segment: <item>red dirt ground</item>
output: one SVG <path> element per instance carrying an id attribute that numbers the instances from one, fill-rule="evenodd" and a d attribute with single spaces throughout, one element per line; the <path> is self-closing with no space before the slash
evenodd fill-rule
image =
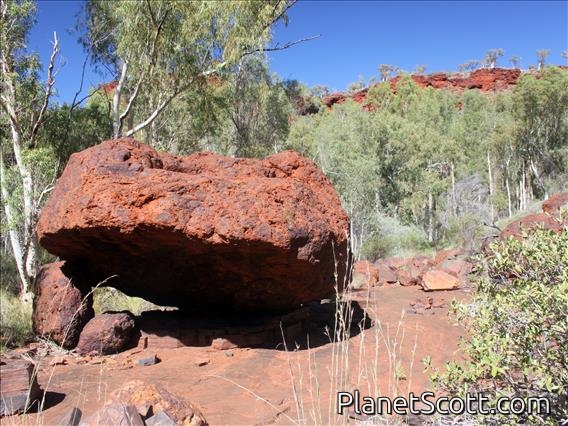
<path id="1" fill-rule="evenodd" d="M 161 384 L 173 394 L 187 399 L 199 407 L 211 425 L 324 424 L 348 423 L 334 414 L 336 392 L 359 389 L 362 396 L 407 395 L 409 391 L 420 393 L 430 388 L 421 359 L 431 355 L 433 366 L 441 366 L 446 361 L 458 358 L 457 343 L 464 330 L 452 323 L 447 314 L 451 299 L 467 300 L 470 294 L 468 288 L 451 291 L 424 293 L 419 286 L 403 287 L 392 285 L 357 291 L 352 296 L 374 321 L 374 325 L 353 337 L 346 343 L 327 343 L 311 349 L 254 349 L 240 348 L 223 351 L 205 347 L 183 347 L 175 349 L 133 349 L 114 356 L 87 358 L 68 353 L 63 355 L 54 353 L 39 359 L 38 381 L 43 390 L 48 390 L 47 407 L 42 413 L 2 419 L 4 424 L 54 424 L 75 405 L 83 411 L 83 420 L 102 406 L 112 391 L 132 380 Z M 151 366 L 138 366 L 136 360 L 155 352 L 162 362 Z M 430 296 L 432 308 L 413 311 L 411 304 L 419 300 L 426 301 Z M 49 365 L 64 360 L 65 365 Z"/>

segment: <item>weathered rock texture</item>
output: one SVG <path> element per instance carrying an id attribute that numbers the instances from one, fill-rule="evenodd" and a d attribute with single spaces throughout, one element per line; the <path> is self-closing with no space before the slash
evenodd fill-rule
<path id="1" fill-rule="evenodd" d="M 76 348 L 77 352 L 81 354 L 94 353 L 102 355 L 117 353 L 127 348 L 132 339 L 135 326 L 135 322 L 133 316 L 127 312 L 118 312 L 116 313 L 105 313 L 97 315 L 86 324 L 82 331 Z"/>
<path id="2" fill-rule="evenodd" d="M 69 272 L 65 269 L 65 262 L 56 262 L 42 266 L 36 278 L 36 296 L 34 300 L 34 305 L 32 321 L 35 333 L 49 338 L 66 349 L 70 349 L 76 346 L 82 328 L 94 315 L 91 296 L 86 296 L 87 292 L 81 290 L 69 276 Z"/>
<path id="3" fill-rule="evenodd" d="M 92 278 L 92 284 L 117 275 L 105 283 L 130 295 L 142 297 L 157 304 L 175 306 L 191 311 L 288 310 L 308 301 L 325 297 L 334 291 L 336 264 L 340 288 L 344 280 L 348 262 L 348 219 L 330 182 L 314 163 L 289 150 L 260 160 L 227 158 L 207 152 L 180 158 L 157 151 L 131 138 L 104 142 L 72 156 L 49 201 L 43 209 L 38 226 L 40 244 Z"/>
<path id="4" fill-rule="evenodd" d="M 34 372 L 34 366 L 31 362 L 22 360 L 8 360 L 0 362 L 1 383 L 0 390 L 0 416 L 6 416 L 24 412 L 41 396 L 41 392 L 37 382 L 37 378 Z"/>
<path id="5" fill-rule="evenodd" d="M 109 401 L 122 404 L 131 404 L 138 407 L 143 406 L 150 406 L 153 414 L 155 415 L 161 412 L 165 412 L 173 420 L 178 424 L 198 426 L 207 426 L 207 421 L 199 409 L 192 403 L 171 393 L 159 385 L 154 384 L 146 385 L 140 380 L 129 382 L 120 388 L 112 392 Z"/>

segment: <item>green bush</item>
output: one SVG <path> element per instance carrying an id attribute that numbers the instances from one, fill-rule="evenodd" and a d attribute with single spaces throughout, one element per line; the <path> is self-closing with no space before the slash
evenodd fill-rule
<path id="1" fill-rule="evenodd" d="M 115 288 L 109 287 L 99 287 L 94 289 L 93 294 L 93 307 L 96 315 L 109 311 L 129 311 L 135 315 L 140 315 L 142 312 L 150 310 L 159 309 L 160 307 L 141 298 L 128 296 Z"/>
<path id="2" fill-rule="evenodd" d="M 369 234 L 365 239 L 362 245 L 361 252 L 362 257 L 375 262 L 377 259 L 392 256 L 405 256 L 418 253 L 422 253 L 428 250 L 430 246 L 428 242 L 425 232 L 417 226 L 413 225 L 404 225 L 398 219 L 389 217 L 382 215 L 374 215 L 373 222 Z"/>
<path id="3" fill-rule="evenodd" d="M 450 362 L 444 375 L 437 372 L 432 377 L 443 390 L 453 395 L 482 392 L 493 402 L 502 396 L 523 398 L 526 403 L 529 397 L 547 397 L 550 403 L 551 413 L 547 415 L 523 413 L 516 418 L 487 415 L 479 420 L 485 422 L 503 423 L 558 424 L 568 418 L 568 231 L 558 234 L 543 230 L 534 230 L 524 235 L 521 241 L 512 239 L 493 243 L 480 258 L 480 266 L 485 276 L 480 280 L 471 304 L 453 304 L 458 320 L 464 324 L 468 332 L 463 344 L 466 362 Z"/>

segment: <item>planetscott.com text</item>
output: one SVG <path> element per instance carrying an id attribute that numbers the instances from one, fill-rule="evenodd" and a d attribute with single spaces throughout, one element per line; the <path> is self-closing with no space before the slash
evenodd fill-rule
<path id="1" fill-rule="evenodd" d="M 444 396 L 436 398 L 434 392 L 427 392 L 417 395 L 412 392 L 406 397 L 399 396 L 393 399 L 381 396 L 377 397 L 361 396 L 358 390 L 351 392 L 337 392 L 337 411 L 341 416 L 350 407 L 356 414 L 373 415 L 407 415 L 411 414 L 418 415 L 432 415 L 437 413 L 444 415 L 478 414 L 487 415 L 499 414 L 508 415 L 531 414 L 544 415 L 550 413 L 550 403 L 548 399 L 543 397 L 534 397 L 525 399 L 503 397 L 497 400 L 495 404 L 490 404 L 489 398 L 482 393 L 472 394 L 466 394 L 465 398 Z"/>

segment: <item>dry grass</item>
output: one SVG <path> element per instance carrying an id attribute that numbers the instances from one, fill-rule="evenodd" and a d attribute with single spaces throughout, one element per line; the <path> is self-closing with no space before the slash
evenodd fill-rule
<path id="1" fill-rule="evenodd" d="M 34 336 L 32 328 L 32 305 L 28 303 L 23 303 L 18 297 L 7 291 L 0 288 L 0 354 L 4 352 L 6 349 L 25 345 L 33 340 Z"/>

